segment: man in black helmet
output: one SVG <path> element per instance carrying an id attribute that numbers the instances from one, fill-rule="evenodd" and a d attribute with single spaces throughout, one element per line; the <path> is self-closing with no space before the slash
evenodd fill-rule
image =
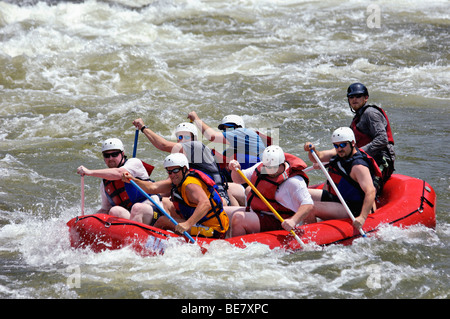
<path id="1" fill-rule="evenodd" d="M 347 90 L 347 96 L 349 105 L 352 111 L 355 115 L 350 126 L 355 134 L 356 140 L 356 145 L 374 158 L 382 172 L 382 182 L 384 183 L 392 174 L 394 170 L 395 153 L 394 148 L 394 141 L 393 136 L 388 118 L 383 109 L 375 105 L 366 104 L 369 98 L 369 91 L 362 83 L 352 83 Z"/>

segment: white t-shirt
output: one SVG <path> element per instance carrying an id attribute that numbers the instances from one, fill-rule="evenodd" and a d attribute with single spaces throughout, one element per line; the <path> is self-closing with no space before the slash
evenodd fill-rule
<path id="1" fill-rule="evenodd" d="M 137 177 L 144 180 L 149 178 L 147 171 L 144 166 L 143 167 L 142 161 L 136 158 L 131 158 L 127 160 L 123 166 L 133 177 Z M 101 180 L 101 184 L 100 188 L 101 194 L 101 200 L 102 202 L 101 209 L 109 211 L 112 207 L 112 206 L 105 192 L 103 180 Z"/>
<path id="2" fill-rule="evenodd" d="M 301 205 L 313 204 L 313 201 L 309 192 L 305 181 L 302 177 L 297 175 L 289 178 L 280 185 L 275 194 L 275 200 L 282 205 L 292 211 L 296 213 Z M 246 177 L 250 180 L 252 175 L 256 168 L 261 163 L 257 163 L 251 167 L 242 171 Z"/>

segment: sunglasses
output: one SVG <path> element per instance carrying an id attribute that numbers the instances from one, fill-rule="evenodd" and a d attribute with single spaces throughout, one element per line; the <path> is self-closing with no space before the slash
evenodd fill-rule
<path id="1" fill-rule="evenodd" d="M 118 152 L 107 153 L 103 153 L 103 157 L 106 159 L 107 158 L 113 157 L 114 158 L 118 157 L 121 153 L 120 151 L 116 151 Z"/>
<path id="2" fill-rule="evenodd" d="M 341 148 L 345 148 L 347 146 L 348 142 L 342 142 L 344 143 L 334 144 L 333 142 L 333 146 L 337 149 L 340 147 Z"/>
<path id="3" fill-rule="evenodd" d="M 183 139 L 187 140 L 191 140 L 191 136 L 189 135 L 181 135 L 177 136 L 177 137 L 179 141 Z"/>
<path id="4" fill-rule="evenodd" d="M 349 99 L 356 98 L 360 98 L 364 96 L 363 94 L 356 94 L 358 95 L 353 95 L 348 97 Z"/>
<path id="5" fill-rule="evenodd" d="M 236 128 L 235 124 L 223 124 L 222 128 L 220 129 L 223 131 L 231 131 L 235 129 Z"/>
<path id="6" fill-rule="evenodd" d="M 176 168 L 171 170 L 167 169 L 166 170 L 169 176 L 170 175 L 173 173 L 177 173 L 180 172 L 182 168 Z"/>

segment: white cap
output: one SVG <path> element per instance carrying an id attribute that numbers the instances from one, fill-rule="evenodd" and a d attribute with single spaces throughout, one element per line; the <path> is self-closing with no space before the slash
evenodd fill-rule
<path id="1" fill-rule="evenodd" d="M 263 151 L 262 158 L 262 162 L 264 166 L 278 166 L 283 163 L 285 162 L 285 156 L 283 151 L 282 148 L 276 145 L 270 145 Z"/>
<path id="2" fill-rule="evenodd" d="M 115 138 L 111 138 L 106 140 L 102 143 L 102 152 L 108 151 L 111 150 L 117 150 L 124 151 L 124 147 L 122 141 L 119 139 Z"/>
<path id="3" fill-rule="evenodd" d="M 198 131 L 196 126 L 194 124 L 186 122 L 182 123 L 181 123 L 176 127 L 175 134 L 177 134 L 180 132 L 188 132 L 193 134 L 194 138 L 194 140 L 197 140 L 198 135 Z"/>
<path id="4" fill-rule="evenodd" d="M 164 163 L 164 168 L 170 167 L 174 166 L 185 167 L 188 169 L 189 169 L 189 165 L 187 157 L 184 154 L 180 153 L 172 153 L 165 158 Z"/>
<path id="5" fill-rule="evenodd" d="M 241 116 L 230 114 L 232 115 L 228 115 L 223 118 L 221 123 L 218 127 L 220 130 L 224 129 L 226 123 L 227 124 L 233 124 L 237 126 L 240 126 L 244 128 L 245 126 L 243 118 Z"/>
<path id="6" fill-rule="evenodd" d="M 332 143 L 345 142 L 356 142 L 355 136 L 353 131 L 351 128 L 347 127 L 340 127 L 334 131 L 331 138 L 332 142 Z"/>

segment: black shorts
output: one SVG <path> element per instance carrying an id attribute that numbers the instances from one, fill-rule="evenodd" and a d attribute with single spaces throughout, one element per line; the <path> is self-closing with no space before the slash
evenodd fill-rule
<path id="1" fill-rule="evenodd" d="M 354 201 L 350 202 L 346 202 L 350 210 L 355 217 L 359 216 L 362 208 L 363 202 L 357 202 Z M 332 194 L 325 190 L 324 189 L 321 197 L 321 201 L 324 202 L 336 202 L 340 203 L 338 196 Z"/>

